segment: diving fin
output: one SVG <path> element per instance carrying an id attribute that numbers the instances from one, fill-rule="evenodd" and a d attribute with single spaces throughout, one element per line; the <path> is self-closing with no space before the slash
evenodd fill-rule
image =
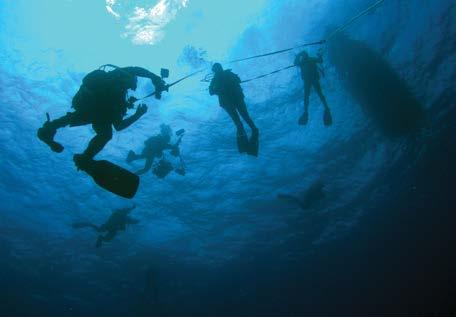
<path id="1" fill-rule="evenodd" d="M 237 145 L 239 152 L 240 153 L 244 153 L 248 151 L 249 147 L 249 141 L 245 133 L 238 133 L 237 136 Z"/>
<path id="2" fill-rule="evenodd" d="M 333 122 L 331 113 L 329 109 L 325 109 L 324 113 L 323 122 L 324 120 L 324 125 L 327 126 L 331 126 Z"/>
<path id="3" fill-rule="evenodd" d="M 308 113 L 306 110 L 301 116 L 299 119 L 298 124 L 301 125 L 306 125 L 308 122 Z"/>
<path id="4" fill-rule="evenodd" d="M 139 177 L 135 174 L 111 162 L 104 160 L 97 161 L 90 159 L 83 159 L 81 155 L 75 155 L 74 160 L 78 168 L 84 171 L 91 176 L 98 185 L 103 188 L 119 196 L 130 199 L 134 197 L 139 186 Z"/>
<path id="5" fill-rule="evenodd" d="M 257 157 L 258 156 L 259 148 L 259 134 L 258 130 L 254 130 L 252 133 L 249 143 L 249 148 L 248 146 L 247 154 Z"/>

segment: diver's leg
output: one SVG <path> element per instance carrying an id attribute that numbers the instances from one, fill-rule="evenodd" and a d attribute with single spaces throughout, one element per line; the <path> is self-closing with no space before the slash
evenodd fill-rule
<path id="1" fill-rule="evenodd" d="M 181 155 L 179 155 L 179 167 L 175 168 L 175 172 L 180 175 L 183 176 L 186 174 L 185 165 L 183 159 Z"/>
<path id="2" fill-rule="evenodd" d="M 92 125 L 97 135 L 91 139 L 88 146 L 85 151 L 81 154 L 74 154 L 73 159 L 77 168 L 86 172 L 89 165 L 88 165 L 93 159 L 104 147 L 112 138 L 112 128 L 110 123 L 93 123 Z"/>
<path id="3" fill-rule="evenodd" d="M 252 132 L 249 141 L 249 145 L 247 151 L 248 155 L 258 156 L 259 142 L 259 131 L 258 129 L 251 118 L 248 112 L 244 99 L 240 100 L 240 101 L 237 106 L 237 110 L 242 117 L 249 126 L 250 127 Z"/>
<path id="4" fill-rule="evenodd" d="M 153 157 L 148 157 L 146 160 L 144 167 L 142 169 L 135 172 L 136 175 L 141 175 L 147 172 L 152 168 L 153 162 Z"/>
<path id="5" fill-rule="evenodd" d="M 321 85 L 320 85 L 319 81 L 317 81 L 314 83 L 314 87 L 320 99 L 323 104 L 325 109 L 324 111 L 324 115 L 323 120 L 325 125 L 328 126 L 332 125 L 332 116 L 328 105 L 325 97 L 322 91 Z"/>
<path id="6" fill-rule="evenodd" d="M 126 163 L 130 163 L 137 160 L 145 158 L 145 157 L 146 156 L 137 154 L 133 151 L 131 149 L 128 153 L 126 161 L 128 162 Z"/>
<path id="7" fill-rule="evenodd" d="M 322 91 L 321 85 L 320 85 L 319 81 L 316 81 L 313 85 L 319 97 L 325 108 L 325 110 L 329 110 L 329 108 L 325 97 Z"/>
<path id="8" fill-rule="evenodd" d="M 240 153 L 243 153 L 247 151 L 248 144 L 249 142 L 243 125 L 240 119 L 238 112 L 234 106 L 228 106 L 223 108 L 226 110 L 226 111 L 230 116 L 235 124 L 237 129 L 237 135 L 236 137 L 238 149 Z"/>
<path id="9" fill-rule="evenodd" d="M 63 151 L 64 147 L 59 143 L 54 141 L 54 137 L 58 129 L 69 125 L 73 125 L 77 121 L 79 116 L 77 112 L 68 112 L 67 114 L 57 119 L 50 121 L 48 115 L 48 120 L 44 123 L 42 127 L 38 129 L 37 134 L 38 138 L 45 143 L 50 147 L 52 151 L 59 153 Z"/>
<path id="10" fill-rule="evenodd" d="M 96 133 L 96 136 L 92 138 L 87 148 L 84 152 L 83 155 L 87 158 L 93 159 L 104 147 L 112 138 L 112 128 L 110 123 L 104 123 L 100 124 L 95 122 L 92 126 Z"/>
<path id="11" fill-rule="evenodd" d="M 241 99 L 237 106 L 237 109 L 239 113 L 246 123 L 248 124 L 252 131 L 252 133 L 258 133 L 258 129 L 251 118 L 248 112 L 246 104 L 244 99 Z"/>
<path id="12" fill-rule="evenodd" d="M 231 106 L 226 106 L 224 107 L 223 107 L 228 114 L 229 115 L 236 126 L 238 134 L 243 133 L 241 134 L 245 134 L 245 130 L 239 116 L 238 112 L 237 112 L 235 107 Z"/>
<path id="13" fill-rule="evenodd" d="M 116 231 L 108 231 L 108 233 L 107 234 L 103 236 L 104 235 L 99 235 L 99 236 L 96 243 L 96 248 L 101 247 L 102 243 L 104 242 L 108 242 L 112 240 L 115 236 L 116 235 Z"/>
<path id="14" fill-rule="evenodd" d="M 103 235 L 103 240 L 104 242 L 108 242 L 112 240 L 116 235 L 116 231 L 108 231 L 108 232 L 104 237 Z"/>
<path id="15" fill-rule="evenodd" d="M 305 85 L 304 94 L 304 112 L 307 113 L 308 113 L 308 110 L 310 102 L 310 93 L 311 87 L 310 83 L 306 83 Z"/>
<path id="16" fill-rule="evenodd" d="M 311 86 L 310 83 L 305 82 L 304 87 L 304 111 L 302 115 L 299 120 L 299 124 L 302 125 L 303 125 L 307 124 L 308 120 L 308 111 L 310 100 L 310 90 Z"/>

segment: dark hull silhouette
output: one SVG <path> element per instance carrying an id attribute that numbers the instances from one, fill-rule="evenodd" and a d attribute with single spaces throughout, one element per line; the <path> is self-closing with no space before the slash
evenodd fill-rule
<path id="1" fill-rule="evenodd" d="M 361 106 L 366 115 L 373 120 L 384 133 L 389 136 L 400 136 L 414 131 L 418 127 L 423 114 L 422 106 L 401 78 L 388 62 L 378 53 L 362 42 L 348 38 L 346 35 L 340 34 L 328 43 L 329 60 L 334 65 L 346 88 L 352 96 Z"/>

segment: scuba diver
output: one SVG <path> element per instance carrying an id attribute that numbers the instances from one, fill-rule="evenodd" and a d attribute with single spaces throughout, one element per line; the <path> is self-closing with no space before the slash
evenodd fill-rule
<path id="1" fill-rule="evenodd" d="M 171 144 L 172 129 L 169 125 L 163 124 L 160 127 L 161 133 L 151 137 L 144 142 L 144 148 L 140 154 L 137 154 L 133 151 L 129 151 L 126 161 L 130 163 L 136 160 L 145 159 L 145 164 L 143 168 L 134 173 L 141 176 L 153 167 L 155 158 L 161 159 L 154 165 L 153 172 L 158 178 L 163 178 L 169 174 L 173 169 L 180 175 L 185 176 L 185 166 L 181 155 L 179 146 L 185 132 L 184 128 L 176 132 L 178 139 L 174 144 Z M 164 151 L 166 150 L 170 150 L 170 154 L 176 157 L 179 157 L 180 165 L 178 168 L 174 169 L 173 165 L 165 158 Z"/>
<path id="2" fill-rule="evenodd" d="M 278 199 L 288 201 L 293 203 L 299 206 L 303 210 L 309 209 L 313 206 L 318 202 L 325 198 L 326 194 L 324 188 L 324 182 L 318 181 L 310 185 L 302 197 L 297 197 L 292 195 L 286 194 L 278 194 L 277 197 Z"/>
<path id="3" fill-rule="evenodd" d="M 322 91 L 320 83 L 320 77 L 319 70 L 323 75 L 323 71 L 319 68 L 317 64 L 321 64 L 323 61 L 321 52 L 315 57 L 310 57 L 306 51 L 303 51 L 297 55 L 294 62 L 294 65 L 300 67 L 301 71 L 301 77 L 304 83 L 304 112 L 299 120 L 299 125 L 306 125 L 308 121 L 308 113 L 310 93 L 311 88 L 314 87 L 319 97 L 325 108 L 323 121 L 326 126 L 332 125 L 332 116 L 325 97 Z"/>
<path id="4" fill-rule="evenodd" d="M 227 112 L 233 121 L 237 129 L 237 142 L 239 153 L 246 153 L 254 156 L 258 156 L 259 138 L 259 131 L 258 129 L 249 115 L 246 104 L 245 104 L 243 91 L 240 85 L 241 81 L 239 77 L 230 70 L 224 70 L 220 63 L 215 63 L 212 68 L 214 76 L 210 84 L 209 91 L 210 95 L 218 95 L 219 103 L 222 108 Z M 249 126 L 252 132 L 250 140 L 248 138 L 240 118 L 241 116 Z"/>
<path id="5" fill-rule="evenodd" d="M 101 247 L 102 243 L 111 241 L 116 235 L 118 231 L 124 231 L 127 225 L 132 224 L 136 224 L 140 221 L 130 217 L 129 214 L 137 205 L 132 205 L 131 207 L 114 210 L 109 218 L 103 225 L 99 226 L 93 224 L 88 222 L 78 222 L 73 224 L 72 227 L 76 229 L 89 227 L 93 229 L 100 234 L 97 239 L 96 244 L 97 248 Z M 103 232 L 106 232 L 106 234 L 102 235 Z"/>
<path id="6" fill-rule="evenodd" d="M 149 78 L 155 87 L 155 97 L 160 100 L 162 91 L 167 91 L 168 87 L 162 78 L 141 67 L 116 67 L 111 72 L 100 69 L 93 71 L 84 77 L 81 87 L 72 100 L 72 106 L 74 110 L 59 118 L 51 121 L 47 113 L 47 120 L 37 132 L 38 138 L 49 146 L 53 152 L 61 153 L 65 148 L 53 139 L 58 129 L 67 126 L 73 127 L 91 124 L 96 134 L 91 140 L 83 154 L 74 154 L 73 159 L 78 170 L 82 170 L 89 174 L 100 186 L 121 196 L 129 198 L 133 198 L 139 184 L 139 180 L 135 175 L 108 161 L 95 161 L 94 158 L 112 138 L 112 125 L 118 131 L 125 129 L 135 122 L 148 111 L 145 104 L 139 105 L 135 113 L 124 119 L 128 109 L 132 108 L 137 99 L 133 97 L 126 100 L 128 89 L 137 90 L 137 77 Z M 167 77 L 167 70 L 162 70 L 162 77 Z"/>
<path id="7" fill-rule="evenodd" d="M 147 112 L 147 105 L 140 105 L 132 116 L 123 119 L 128 109 L 132 108 L 134 99 L 126 102 L 126 97 L 128 89 L 137 90 L 137 77 L 150 78 L 156 89 L 156 98 L 161 99 L 161 92 L 166 90 L 166 85 L 162 78 L 141 67 L 125 67 L 106 72 L 100 69 L 93 71 L 84 77 L 82 85 L 72 100 L 72 107 L 75 111 L 69 112 L 62 117 L 51 121 L 47 120 L 37 133 L 38 138 L 49 146 L 55 152 L 59 153 L 63 151 L 64 147 L 53 139 L 58 129 L 67 126 L 73 127 L 91 124 L 96 134 L 82 154 L 77 154 L 73 157 L 78 168 L 83 169 L 84 162 L 94 158 L 112 138 L 112 125 L 118 131 L 127 128 Z"/>

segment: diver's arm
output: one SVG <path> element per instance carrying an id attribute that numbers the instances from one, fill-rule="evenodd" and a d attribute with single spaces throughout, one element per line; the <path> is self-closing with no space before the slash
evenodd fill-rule
<path id="1" fill-rule="evenodd" d="M 151 72 L 146 69 L 139 67 L 124 67 L 126 68 L 121 68 L 123 69 L 130 73 L 135 75 L 135 76 L 147 78 L 151 79 L 152 82 L 155 88 L 155 96 L 157 99 L 161 99 L 161 92 L 169 90 L 166 84 L 163 79 L 159 76 Z"/>
<path id="2" fill-rule="evenodd" d="M 169 143 L 166 145 L 166 149 L 171 150 L 171 155 L 178 157 L 180 154 L 180 149 L 179 147 L 183 137 L 183 135 L 182 134 L 174 144 Z"/>
<path id="3" fill-rule="evenodd" d="M 296 56 L 294 61 L 294 65 L 296 66 L 300 66 L 301 62 L 302 53 L 301 55 L 301 53 L 297 55 Z"/>
<path id="4" fill-rule="evenodd" d="M 172 150 L 178 148 L 182 140 L 183 136 L 182 134 L 174 144 L 168 143 L 165 145 L 164 149 L 170 149 Z"/>
<path id="5" fill-rule="evenodd" d="M 212 80 L 209 87 L 209 93 L 211 96 L 217 94 L 217 91 L 215 81 L 213 78 Z"/>
<path id="6" fill-rule="evenodd" d="M 168 143 L 167 144 L 163 146 L 162 150 L 173 150 L 175 147 L 175 145 Z"/>
<path id="7" fill-rule="evenodd" d="M 151 72 L 144 68 L 140 67 L 124 67 L 123 70 L 127 71 L 127 72 L 139 77 L 142 77 L 151 79 L 155 86 L 156 81 L 158 83 L 162 81 L 161 77 Z"/>
<path id="8" fill-rule="evenodd" d="M 136 172 L 134 173 L 137 175 L 141 175 L 145 173 L 151 169 L 152 167 L 153 162 L 153 158 L 149 157 L 146 160 L 144 167 Z"/>
<path id="9" fill-rule="evenodd" d="M 241 81 L 240 77 L 236 74 L 230 71 L 231 75 L 231 79 L 237 84 L 240 84 L 241 82 Z"/>
<path id="10" fill-rule="evenodd" d="M 142 116 L 147 112 L 147 106 L 145 105 L 141 105 L 137 108 L 136 113 L 131 116 L 125 119 L 113 123 L 114 128 L 118 131 L 120 131 L 128 127 L 135 122 Z"/>

